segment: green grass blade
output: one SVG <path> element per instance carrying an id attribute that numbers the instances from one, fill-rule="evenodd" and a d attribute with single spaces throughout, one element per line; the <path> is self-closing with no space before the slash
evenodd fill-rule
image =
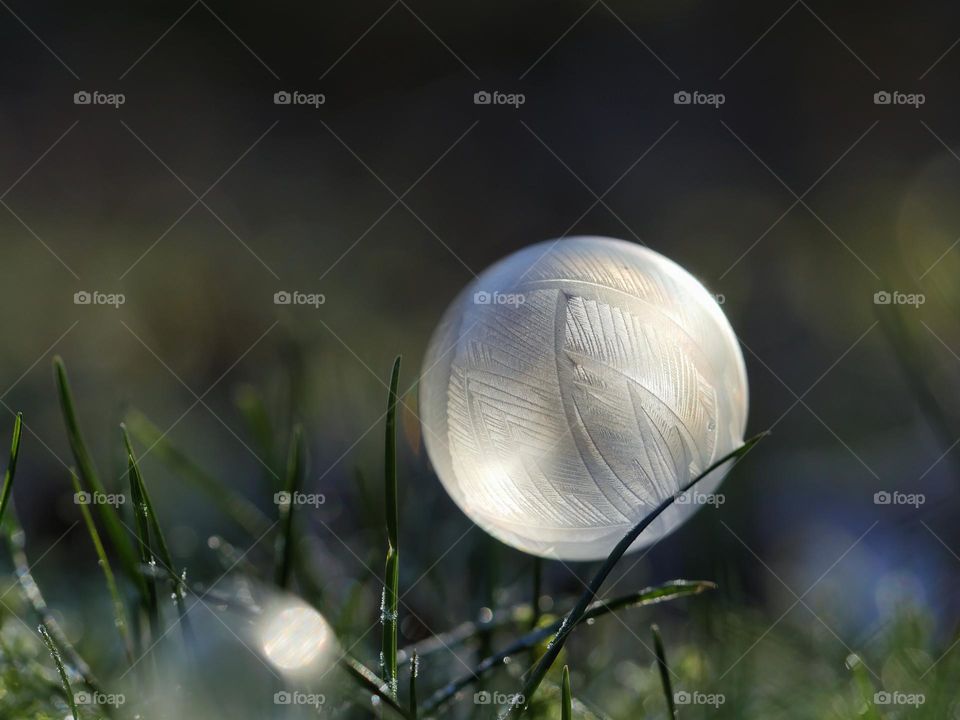
<path id="1" fill-rule="evenodd" d="M 128 471 L 137 538 L 137 545 L 140 562 L 138 567 L 141 583 L 145 586 L 146 590 L 142 601 L 147 615 L 153 641 L 158 640 L 161 636 L 158 600 L 155 573 L 151 571 L 157 565 L 150 546 L 148 510 L 140 491 L 141 484 L 139 476 L 139 470 L 132 455 L 128 453 Z"/>
<path id="2" fill-rule="evenodd" d="M 126 416 L 126 424 L 131 434 L 172 469 L 202 491 L 229 517 L 252 537 L 258 539 L 272 528 L 272 521 L 251 502 L 234 491 L 220 480 L 209 473 L 169 441 L 162 431 L 140 412 L 133 411 Z"/>
<path id="3" fill-rule="evenodd" d="M 87 490 L 105 495 L 106 491 L 100 479 L 79 427 L 75 410 L 75 405 L 64 363 L 58 355 L 53 362 L 60 403 L 72 452 L 76 461 L 80 476 Z M 114 507 L 106 503 L 97 503 L 97 508 L 111 543 L 114 547 L 120 559 L 122 568 L 131 580 L 136 582 L 140 575 L 137 569 L 137 555 Z"/>
<path id="4" fill-rule="evenodd" d="M 401 359 L 399 355 L 395 360 L 391 376 L 386 419 L 384 464 L 385 470 L 385 509 L 388 546 L 386 561 L 381 613 L 383 628 L 382 647 L 383 676 L 395 698 L 397 691 L 398 612 L 399 598 L 398 512 L 396 407 L 398 400 L 398 388 Z"/>
<path id="5" fill-rule="evenodd" d="M 134 661 L 132 640 L 126 618 L 126 610 L 117 585 L 113 571 L 92 516 L 87 505 L 83 503 L 78 503 L 79 508 L 97 555 L 99 564 L 103 573 L 113 606 L 115 624 L 120 635 L 124 650 L 128 660 L 132 665 Z M 70 474 L 76 497 L 83 491 L 75 471 L 71 468 Z"/>
<path id="6" fill-rule="evenodd" d="M 875 688 L 866 668 L 859 656 L 852 654 L 847 658 L 846 665 L 851 670 L 854 676 L 855 683 L 864 703 L 864 708 L 861 717 L 871 720 L 882 720 L 874 701 L 875 693 Z"/>
<path id="7" fill-rule="evenodd" d="M 7 468 L 5 473 L 3 486 L 0 492 L 0 523 L 2 523 L 5 511 L 11 495 L 18 457 L 21 438 L 22 426 L 22 413 L 17 413 L 14 425 L 10 453 Z"/>
<path id="8" fill-rule="evenodd" d="M 424 715 L 431 715 L 450 701 L 464 688 L 478 681 L 487 674 L 503 666 L 505 660 L 545 643 L 564 626 L 565 619 L 559 619 L 550 624 L 531 631 L 520 637 L 498 652 L 485 658 L 472 670 L 435 691 L 421 706 Z M 698 594 L 716 588 L 716 584 L 708 581 L 673 580 L 656 586 L 650 587 L 608 600 L 592 602 L 581 616 L 578 625 L 617 611 L 638 607 L 644 607 Z M 439 649 L 448 649 L 468 638 L 475 637 L 479 633 L 473 628 L 428 648 L 421 656 L 427 652 L 435 652 Z"/>
<path id="9" fill-rule="evenodd" d="M 562 694 L 561 716 L 561 720 L 572 720 L 573 716 L 572 711 L 572 697 L 570 683 L 569 667 L 564 664 L 562 675 L 561 696 Z"/>
<path id="10" fill-rule="evenodd" d="M 528 631 L 532 607 L 528 604 L 522 603 L 493 611 L 493 615 L 488 619 L 464 622 L 449 631 L 431 636 L 400 649 L 400 666 L 407 664 L 415 651 L 421 659 L 437 652 L 449 651 L 477 638 L 481 633 L 520 628 Z M 659 603 L 716 589 L 717 585 L 710 581 L 672 580 L 657 586 L 647 588 L 616 598 L 593 603 L 584 616 L 584 620 L 593 618 L 622 609 Z M 559 607 L 570 604 L 559 598 L 555 604 Z"/>
<path id="11" fill-rule="evenodd" d="M 0 524 L 3 528 L 10 548 L 16 579 L 30 605 L 40 620 L 45 632 L 54 635 L 65 649 L 71 662 L 85 682 L 93 689 L 99 689 L 99 684 L 89 666 L 70 644 L 55 618 L 50 612 L 37 584 L 34 580 L 25 550 L 25 535 L 11 503 L 13 486 L 19 454 L 22 434 L 22 413 L 17 413 L 14 425 L 10 456 L 5 474 L 3 487 L 0 493 Z M 11 505 L 8 516 L 7 505 Z M 2 523 L 6 519 L 5 527 Z"/>
<path id="12" fill-rule="evenodd" d="M 389 548 L 386 560 L 384 586 L 381 604 L 381 618 L 383 629 L 381 659 L 384 680 L 395 697 L 397 693 L 397 656 L 398 644 L 397 640 L 398 620 L 398 591 L 399 571 L 398 556 L 393 548 Z"/>
<path id="13" fill-rule="evenodd" d="M 668 711 L 668 718 L 677 718 L 677 713 L 675 705 L 669 667 L 667 661 L 664 647 L 658 626 L 654 623 L 651 628 L 662 687 L 665 695 Z"/>
<path id="14" fill-rule="evenodd" d="M 179 619 L 185 642 L 192 650 L 193 644 L 193 634 L 184 601 L 186 587 L 183 576 L 176 571 L 174 562 L 144 480 L 135 459 L 131 442 L 125 425 L 121 424 L 121 432 L 124 443 L 134 474 L 131 480 L 136 483 L 139 500 L 142 505 L 140 509 L 146 516 L 150 532 L 145 538 L 152 538 L 155 543 L 161 566 L 169 576 L 173 598 L 177 607 Z M 147 545 L 153 562 L 153 544 L 147 539 Z"/>
<path id="15" fill-rule="evenodd" d="M 412 720 L 417 720 L 418 711 L 417 681 L 419 673 L 419 657 L 415 650 L 411 658 L 410 668 L 409 695 L 409 713 Z"/>
<path id="16" fill-rule="evenodd" d="M 386 417 L 384 466 L 385 470 L 385 507 L 388 541 L 394 549 L 398 548 L 398 515 L 397 450 L 396 408 L 398 401 L 398 389 L 401 357 L 397 356 L 394 363 L 391 378 L 388 400 L 388 408 Z"/>
<path id="17" fill-rule="evenodd" d="M 42 631 L 49 648 L 52 643 L 46 628 L 47 624 L 64 644 L 79 673 L 91 687 L 97 687 L 97 682 L 90 668 L 69 644 L 56 621 L 50 613 L 43 597 L 32 575 L 24 549 L 25 536 L 12 505 L 8 519 L 6 515 L 7 507 L 11 499 L 22 435 L 22 413 L 17 413 L 12 436 L 11 449 L 0 498 L 0 524 L 7 518 L 6 532 L 11 551 L 16 578 L 34 611 L 40 619 Z M 67 689 L 68 699 L 72 704 L 73 696 Z M 54 658 L 59 662 L 59 653 Z M 60 665 L 61 677 L 64 669 Z"/>
<path id="18" fill-rule="evenodd" d="M 38 630 L 54 661 L 58 671 L 68 704 L 71 710 L 74 720 L 79 720 L 79 716 L 73 692 L 59 650 L 44 625 L 40 623 Z"/>
<path id="19" fill-rule="evenodd" d="M 46 602 L 28 567 L 26 557 L 21 544 L 14 541 L 14 549 L 15 575 L 18 583 L 32 609 L 44 626 L 57 641 L 58 645 L 62 647 L 71 664 L 83 679 L 85 684 L 92 689 L 100 692 L 102 687 L 99 681 L 88 664 L 70 643 Z M 18 531 L 22 536 L 22 529 Z"/>
<path id="20" fill-rule="evenodd" d="M 287 501 L 279 503 L 279 511 L 281 528 L 276 545 L 276 558 L 275 581 L 280 588 L 288 588 L 295 552 L 295 540 L 293 536 L 295 504 L 295 496 L 300 490 L 304 472 L 304 441 L 303 428 L 295 424 L 289 448 L 284 491 Z"/>
<path id="21" fill-rule="evenodd" d="M 521 693 L 525 702 L 507 707 L 502 717 L 519 717 L 525 712 L 541 682 L 563 648 L 570 633 L 580 621 L 615 565 L 639 536 L 654 520 L 674 503 L 679 496 L 685 493 L 715 469 L 728 462 L 738 460 L 768 433 L 762 433 L 748 440 L 740 447 L 724 456 L 682 487 L 673 495 L 663 501 L 648 515 L 630 530 L 618 543 L 600 567 L 576 605 L 565 618 L 561 627 L 536 666 L 530 673 Z"/>
<path id="22" fill-rule="evenodd" d="M 407 710 L 397 703 L 396 699 L 379 684 L 377 677 L 371 670 L 354 658 L 344 653 L 338 660 L 338 664 L 346 673 L 363 691 L 379 698 L 382 702 L 385 709 L 389 709 L 392 713 L 406 720 L 412 720 Z"/>
<path id="23" fill-rule="evenodd" d="M 644 588 L 639 591 L 609 600 L 597 601 L 591 604 L 583 615 L 581 621 L 592 619 L 617 610 L 643 606 L 648 606 L 688 596 L 696 595 L 706 591 L 716 589 L 716 583 L 704 580 L 692 581 L 679 579 L 668 581 L 656 586 Z"/>
<path id="24" fill-rule="evenodd" d="M 88 687 L 99 692 L 103 688 L 90 667 L 71 644 L 48 605 L 32 573 L 31 566 L 26 554 L 26 537 L 17 517 L 14 504 L 10 503 L 5 531 L 13 565 L 13 574 L 20 589 L 34 613 L 62 650 L 72 665 Z"/>

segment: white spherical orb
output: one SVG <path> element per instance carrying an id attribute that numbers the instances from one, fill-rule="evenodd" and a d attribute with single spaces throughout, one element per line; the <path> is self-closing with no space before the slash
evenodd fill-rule
<path id="1" fill-rule="evenodd" d="M 303 604 L 295 604 L 267 617 L 261 631 L 261 645 L 264 653 L 270 662 L 280 670 L 289 671 L 303 670 L 333 649 L 334 639 L 332 631 L 324 618 L 312 608 Z"/>
<path id="2" fill-rule="evenodd" d="M 500 540 L 527 553 L 564 560 L 590 560 L 606 557 L 627 531 L 683 485 L 742 443 L 748 408 L 747 374 L 736 336 L 713 296 L 692 275 L 666 257 L 639 245 L 603 237 L 575 237 L 528 246 L 493 265 L 467 286 L 451 304 L 430 340 L 420 384 L 420 406 L 424 441 L 435 469 L 447 492 L 472 521 Z M 714 491 L 729 468 L 729 462 L 710 473 L 695 488 L 656 519 L 631 547 L 631 552 L 656 541 L 683 523 L 701 505 L 697 500 Z"/>

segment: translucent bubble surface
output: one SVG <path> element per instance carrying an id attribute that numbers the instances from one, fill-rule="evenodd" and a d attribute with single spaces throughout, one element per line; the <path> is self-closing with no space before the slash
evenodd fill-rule
<path id="1" fill-rule="evenodd" d="M 420 408 L 427 451 L 443 485 L 459 507 L 477 524 L 499 540 L 528 553 L 567 560 L 604 558 L 631 526 L 716 460 L 742 444 L 749 397 L 744 363 L 735 334 L 715 300 L 697 280 L 674 262 L 642 246 L 602 237 L 577 237 L 531 245 L 494 264 L 463 290 L 447 310 L 430 341 L 420 385 Z M 670 533 L 700 505 L 690 493 L 655 520 L 631 548 L 632 552 Z M 728 468 L 723 465 L 697 485 L 697 498 L 715 490 Z"/>

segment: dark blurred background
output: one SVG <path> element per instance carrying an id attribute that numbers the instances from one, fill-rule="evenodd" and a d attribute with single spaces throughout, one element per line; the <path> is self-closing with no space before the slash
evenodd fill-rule
<path id="1" fill-rule="evenodd" d="M 726 504 L 706 510 L 634 565 L 617 589 L 677 576 L 717 578 L 725 593 L 776 618 L 800 596 L 829 626 L 839 658 L 867 643 L 893 602 L 914 601 L 951 626 L 960 574 L 957 477 L 960 257 L 960 101 L 958 93 L 960 14 L 952 3 L 761 3 L 649 2 L 447 3 L 404 0 L 373 3 L 32 3 L 10 0 L 0 8 L 0 284 L 0 396 L 7 429 L 18 409 L 28 422 L 16 498 L 36 558 L 78 521 L 65 467 L 72 464 L 49 367 L 55 353 L 67 362 L 88 439 L 105 474 L 120 478 L 119 422 L 132 407 L 146 414 L 176 445 L 269 511 L 268 465 L 234 406 L 239 387 L 252 384 L 264 397 L 281 440 L 294 416 L 308 427 L 311 491 L 327 495 L 309 548 L 331 597 L 343 602 L 355 579 L 370 583 L 359 612 L 375 621 L 379 590 L 365 563 L 379 572 L 385 543 L 379 523 L 384 386 L 394 354 L 404 354 L 404 389 L 401 530 L 406 584 L 429 572 L 410 594 L 411 607 L 439 631 L 487 604 L 486 587 L 521 596 L 530 560 L 482 536 L 444 495 L 419 445 L 415 384 L 428 334 L 455 293 L 488 264 L 530 243 L 569 234 L 602 234 L 643 243 L 684 265 L 717 294 L 744 347 L 751 388 L 750 433 L 775 427 L 725 483 Z M 148 453 L 142 462 L 180 558 L 203 576 L 207 536 L 234 532 L 196 490 Z M 53 598 L 69 608 L 73 579 L 61 569 L 95 562 L 79 525 L 34 570 Z M 576 591 L 587 567 L 547 563 L 548 591 Z M 274 305 L 274 292 L 323 293 L 320 308 Z M 923 507 L 875 505 L 874 492 L 924 493 Z M 77 291 L 124 294 L 121 308 L 73 304 Z M 76 105 L 77 91 L 124 94 L 122 106 Z M 523 93 L 522 106 L 476 105 L 474 93 Z M 678 91 L 724 94 L 721 106 L 674 104 Z M 277 91 L 324 94 L 323 105 L 276 105 Z M 879 291 L 924 294 L 923 305 L 876 305 Z M 923 94 L 923 104 L 876 104 L 875 92 Z M 800 605 L 790 618 L 822 628 Z M 403 629 L 413 639 L 427 631 L 411 621 Z M 79 609 L 67 626 L 84 633 Z"/>

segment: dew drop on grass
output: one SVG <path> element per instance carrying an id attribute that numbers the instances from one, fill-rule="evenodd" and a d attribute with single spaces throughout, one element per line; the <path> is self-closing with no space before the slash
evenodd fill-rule
<path id="1" fill-rule="evenodd" d="M 397 621 L 398 617 L 398 613 L 394 612 L 390 612 L 387 608 L 386 595 L 386 588 L 384 588 L 381 596 L 380 619 L 383 624 L 393 623 Z"/>

